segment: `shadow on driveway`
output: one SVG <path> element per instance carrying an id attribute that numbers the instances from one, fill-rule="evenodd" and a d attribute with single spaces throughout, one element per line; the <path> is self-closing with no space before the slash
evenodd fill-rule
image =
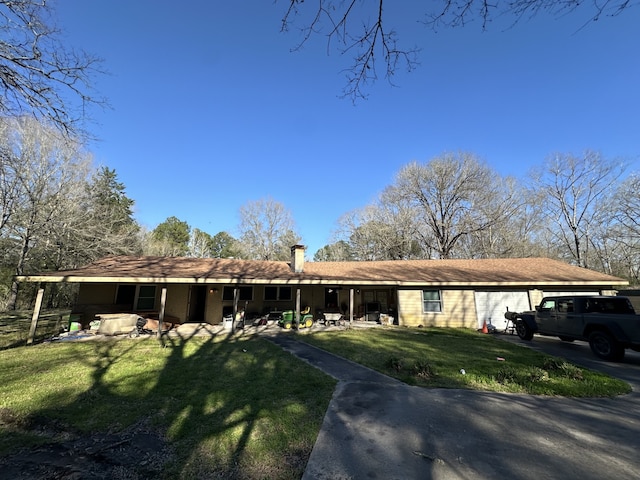
<path id="1" fill-rule="evenodd" d="M 637 375 L 640 366 L 633 355 L 625 366 L 605 365 L 609 373 L 633 383 L 635 392 L 621 397 L 578 399 L 485 392 L 455 389 L 428 389 L 410 386 L 301 342 L 293 334 L 270 338 L 285 350 L 335 377 L 339 380 L 302 480 L 330 479 L 335 480 L 376 478 L 383 479 L 532 479 L 560 479 L 600 480 L 604 478 L 635 479 L 640 469 L 640 414 Z M 575 351 L 582 359 L 591 352 L 577 344 L 563 347 Z M 546 344 L 535 339 L 531 346 L 542 350 Z M 590 368 L 596 360 L 590 359 L 583 362 L 575 362 Z M 504 339 L 518 343 L 520 338 Z"/>

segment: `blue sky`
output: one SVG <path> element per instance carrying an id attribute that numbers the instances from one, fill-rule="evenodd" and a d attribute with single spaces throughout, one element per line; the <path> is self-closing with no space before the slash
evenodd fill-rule
<path id="1" fill-rule="evenodd" d="M 350 58 L 328 48 L 323 37 L 316 37 L 300 51 L 290 52 L 300 40 L 296 32 L 280 33 L 280 23 L 287 1 L 151 0 L 62 0 L 57 7 L 57 20 L 69 44 L 100 56 L 109 75 L 98 78 L 97 90 L 111 102 L 112 110 L 95 110 L 92 131 L 100 140 L 89 146 L 96 164 L 114 168 L 135 203 L 135 218 L 151 230 L 171 215 L 213 235 L 221 231 L 237 234 L 239 207 L 253 201 L 272 197 L 290 210 L 309 256 L 331 240 L 339 216 L 370 203 L 392 182 L 399 169 L 411 161 L 425 162 L 445 152 L 462 151 L 475 153 L 501 174 L 521 178 L 555 152 L 578 154 L 586 149 L 600 151 L 607 159 L 620 157 L 630 162 L 632 171 L 640 170 L 640 6 L 633 7 L 620 16 L 586 24 L 586 11 L 559 18 L 540 16 L 507 29 L 508 23 L 495 22 L 484 32 L 477 21 L 462 28 L 430 30 L 416 23 L 416 8 L 394 3 L 389 12 L 389 21 L 407 47 L 420 46 L 420 66 L 410 74 L 399 70 L 392 86 L 382 78 L 367 90 L 369 98 L 354 105 L 340 96 Z"/>

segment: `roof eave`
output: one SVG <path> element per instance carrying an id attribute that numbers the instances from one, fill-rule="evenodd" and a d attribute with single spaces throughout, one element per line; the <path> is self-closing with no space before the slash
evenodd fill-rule
<path id="1" fill-rule="evenodd" d="M 235 277 L 230 278 L 188 277 L 104 277 L 61 275 L 26 275 L 14 277 L 18 282 L 39 283 L 135 283 L 158 284 L 260 284 L 329 285 L 359 286 L 363 285 L 405 287 L 420 287 L 424 286 L 457 288 L 462 287 L 494 287 L 577 286 L 587 287 L 608 286 L 626 286 L 630 283 L 624 279 L 573 281 L 501 281 L 497 282 L 479 281 L 413 281 L 356 279 L 352 280 L 325 278 L 306 279 L 302 278 L 276 279 L 262 279 Z"/>

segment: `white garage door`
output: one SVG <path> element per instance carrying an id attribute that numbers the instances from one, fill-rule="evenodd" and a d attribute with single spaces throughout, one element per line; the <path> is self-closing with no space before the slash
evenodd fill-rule
<path id="1" fill-rule="evenodd" d="M 528 293 L 525 291 L 505 291 L 501 292 L 489 291 L 475 291 L 475 303 L 478 321 L 478 328 L 482 327 L 484 321 L 492 325 L 499 330 L 504 330 L 506 326 L 506 321 L 504 314 L 507 310 L 519 312 L 531 310 Z"/>

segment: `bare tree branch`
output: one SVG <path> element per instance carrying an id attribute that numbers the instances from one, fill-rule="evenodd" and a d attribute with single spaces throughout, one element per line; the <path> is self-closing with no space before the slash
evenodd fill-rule
<path id="1" fill-rule="evenodd" d="M 290 211 L 281 203 L 269 198 L 248 202 L 239 209 L 240 223 L 238 229 L 240 233 L 238 241 L 238 246 L 244 258 L 258 260 L 286 260 L 290 258 L 290 246 L 300 242 L 300 238 L 294 231 L 294 222 Z"/>
<path id="2" fill-rule="evenodd" d="M 625 170 L 625 165 L 619 161 L 603 159 L 598 152 L 587 151 L 580 158 L 569 154 L 558 154 L 549 158 L 534 179 L 533 185 L 545 196 L 546 217 L 549 221 L 547 226 L 558 241 L 559 247 L 563 248 L 579 266 L 589 267 L 589 247 L 592 243 L 590 238 L 599 219 L 598 213 L 612 188 Z"/>
<path id="3" fill-rule="evenodd" d="M 419 47 L 407 47 L 400 44 L 400 37 L 393 28 L 388 28 L 384 8 L 384 0 L 371 1 L 363 0 L 319 0 L 312 2 L 301 0 L 290 0 L 282 19 L 281 31 L 290 31 L 295 24 L 303 36 L 294 50 L 298 50 L 314 36 L 325 35 L 327 39 L 327 52 L 331 51 L 333 42 L 337 43 L 341 54 L 353 54 L 353 61 L 346 71 L 346 82 L 342 96 L 350 99 L 354 102 L 367 97 L 366 88 L 377 80 L 379 72 L 384 71 L 384 77 L 393 85 L 392 79 L 398 69 L 404 67 L 410 72 L 418 67 Z M 512 17 L 514 25 L 524 18 L 530 18 L 544 12 L 556 16 L 567 15 L 579 10 L 588 12 L 589 21 L 596 21 L 602 17 L 619 15 L 633 5 L 639 4 L 637 0 L 519 0 L 441 0 L 437 2 L 425 2 L 424 24 L 430 28 L 463 26 L 473 21 L 480 21 L 484 30 L 495 17 Z"/>
<path id="4" fill-rule="evenodd" d="M 82 51 L 77 51 L 64 45 L 60 38 L 60 31 L 53 25 L 52 12 L 47 0 L 0 0 L 0 115 L 19 116 L 31 114 L 40 119 L 47 119 L 67 136 L 87 135 L 82 126 L 90 117 L 88 111 L 90 105 L 106 106 L 106 101 L 92 96 L 92 79 L 95 74 L 102 73 L 99 68 L 101 60 Z"/>
<path id="5" fill-rule="evenodd" d="M 359 20 L 351 18 L 357 13 L 357 4 L 362 3 L 355 0 L 344 2 L 329 0 L 320 0 L 314 15 L 300 30 L 303 38 L 293 50 L 299 50 L 312 36 L 321 34 L 323 21 L 329 22 L 329 30 L 327 34 L 327 51 L 331 51 L 331 46 L 333 39 L 338 43 L 341 54 L 351 54 L 353 58 L 352 66 L 344 71 L 347 81 L 342 94 L 342 98 L 350 98 L 353 102 L 367 97 L 364 88 L 378 79 L 379 68 L 376 61 L 379 56 L 384 63 L 384 77 L 393 85 L 392 78 L 398 68 L 403 66 L 410 72 L 418 66 L 417 58 L 419 49 L 399 47 L 396 33 L 393 29 L 387 30 L 384 21 L 383 0 L 378 0 L 373 21 L 360 21 L 360 27 L 353 27 Z M 289 31 L 295 19 L 301 15 L 301 0 L 290 0 L 289 7 L 282 20 L 282 31 Z"/>

